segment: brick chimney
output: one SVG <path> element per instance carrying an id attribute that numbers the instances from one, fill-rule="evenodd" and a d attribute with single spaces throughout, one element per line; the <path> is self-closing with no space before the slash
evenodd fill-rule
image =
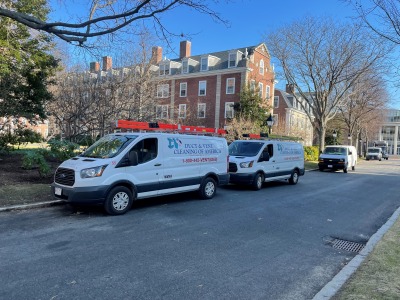
<path id="1" fill-rule="evenodd" d="M 294 84 L 286 84 L 286 92 L 290 94 L 294 94 L 295 91 Z"/>
<path id="2" fill-rule="evenodd" d="M 189 41 L 181 41 L 180 44 L 180 59 L 191 56 L 191 42 Z"/>
<path id="3" fill-rule="evenodd" d="M 154 64 L 158 64 L 162 59 L 162 48 L 158 46 L 156 46 L 152 48 L 152 53 L 151 62 Z"/>
<path id="4" fill-rule="evenodd" d="M 106 71 L 107 71 L 111 69 L 112 67 L 112 58 L 108 56 L 104 56 L 106 57 L 103 57 L 103 69 L 101 70 Z"/>
<path id="5" fill-rule="evenodd" d="M 98 72 L 100 69 L 100 63 L 98 62 L 91 62 L 90 65 L 90 72 Z"/>

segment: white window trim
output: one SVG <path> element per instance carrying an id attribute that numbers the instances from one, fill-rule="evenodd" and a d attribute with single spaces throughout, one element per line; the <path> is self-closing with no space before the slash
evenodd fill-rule
<path id="1" fill-rule="evenodd" d="M 208 71 L 209 69 L 209 58 L 207 57 L 201 57 L 200 62 L 200 70 L 201 72 Z M 206 69 L 203 69 L 203 60 L 206 60 Z"/>
<path id="2" fill-rule="evenodd" d="M 266 98 L 269 99 L 271 95 L 270 94 L 270 86 L 267 85 L 266 88 Z"/>
<path id="3" fill-rule="evenodd" d="M 185 74 L 189 73 L 189 63 L 188 59 L 184 59 L 182 62 L 182 73 Z M 184 67 L 184 62 L 187 64 L 185 69 Z"/>
<path id="4" fill-rule="evenodd" d="M 207 87 L 207 81 L 199 81 L 198 94 L 198 96 L 206 96 L 207 92 L 206 93 Z M 201 89 L 201 83 L 204 83 L 205 84 L 204 89 L 204 94 L 202 94 L 200 93 Z"/>
<path id="5" fill-rule="evenodd" d="M 178 118 L 183 119 L 187 118 L 186 117 L 186 104 L 179 104 L 179 109 Z"/>
<path id="6" fill-rule="evenodd" d="M 226 81 L 226 94 L 234 94 L 235 92 L 235 79 L 234 77 L 232 78 L 227 78 Z M 233 88 L 232 92 L 228 92 L 228 86 L 229 88 L 228 82 L 231 80 L 233 80 Z"/>
<path id="7" fill-rule="evenodd" d="M 279 115 L 277 114 L 273 114 L 273 126 L 278 126 L 279 122 Z"/>
<path id="8" fill-rule="evenodd" d="M 225 110 L 224 115 L 225 119 L 228 118 L 232 118 L 234 117 L 234 110 L 233 108 L 234 102 L 226 102 L 225 105 Z M 232 112 L 232 116 L 230 116 L 228 117 L 227 114 L 228 112 Z"/>
<path id="9" fill-rule="evenodd" d="M 279 96 L 274 96 L 274 104 L 273 102 L 274 108 L 279 108 L 279 100 L 280 102 Z M 275 99 L 277 99 L 277 104 L 275 107 Z"/>
<path id="10" fill-rule="evenodd" d="M 237 67 L 237 53 L 229 53 L 228 56 L 228 68 L 233 68 Z M 234 66 L 231 66 L 231 61 L 234 61 L 232 60 L 231 60 L 231 56 L 235 56 L 234 62 Z"/>
<path id="11" fill-rule="evenodd" d="M 180 88 L 179 97 L 187 97 L 187 82 L 181 82 L 180 84 Z M 182 91 L 185 91 L 185 95 L 182 96 Z"/>
<path id="12" fill-rule="evenodd" d="M 251 80 L 250 83 L 250 90 L 253 94 L 255 91 L 255 80 Z"/>
<path id="13" fill-rule="evenodd" d="M 168 98 L 169 96 L 169 84 L 161 84 L 157 85 L 157 98 Z M 164 93 L 165 92 L 167 93 Z"/>
<path id="14" fill-rule="evenodd" d="M 168 63 L 160 63 L 159 68 L 159 75 L 162 76 L 169 75 L 170 68 L 170 64 Z M 169 72 L 166 72 L 167 71 Z"/>
<path id="15" fill-rule="evenodd" d="M 169 106 L 167 105 L 157 105 L 156 108 L 156 119 L 168 119 L 168 112 Z M 158 115 L 158 109 L 160 109 L 160 115 Z M 162 115 L 165 113 L 165 116 Z"/>
<path id="16" fill-rule="evenodd" d="M 259 97 L 262 98 L 263 98 L 263 83 L 259 82 Z"/>
<path id="17" fill-rule="evenodd" d="M 263 60 L 261 59 L 259 63 L 259 74 L 264 75 L 264 71 L 265 65 Z"/>
<path id="18" fill-rule="evenodd" d="M 198 106 L 198 110 L 197 117 L 200 118 L 206 118 L 206 103 L 199 103 Z M 200 111 L 204 111 L 204 116 L 200 116 Z M 200 107 L 204 107 L 204 109 L 200 109 Z"/>

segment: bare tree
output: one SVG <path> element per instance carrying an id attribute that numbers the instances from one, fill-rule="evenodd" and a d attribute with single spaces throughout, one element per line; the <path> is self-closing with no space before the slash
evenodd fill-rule
<path id="1" fill-rule="evenodd" d="M 363 31 L 361 27 L 354 24 L 341 24 L 331 19 L 308 17 L 277 30 L 266 37 L 272 56 L 277 58 L 280 63 L 287 82 L 292 85 L 298 91 L 293 95 L 304 100 L 299 102 L 308 115 L 311 122 L 315 116 L 315 128 L 318 135 L 320 151 L 324 148 L 327 123 L 337 114 L 339 108 L 346 104 L 349 90 L 357 81 L 361 75 L 372 69 L 379 70 L 381 61 L 387 53 L 384 43 L 377 43 Z M 304 109 L 307 104 L 311 109 Z"/>
<path id="2" fill-rule="evenodd" d="M 396 44 L 400 44 L 400 1 L 396 0 L 342 0 L 345 2 L 352 4 L 358 15 L 369 28 L 382 37 Z"/>
<path id="3" fill-rule="evenodd" d="M 362 75 L 349 91 L 348 96 L 348 100 L 345 105 L 340 107 L 340 117 L 343 121 L 347 129 L 350 139 L 351 144 L 352 144 L 361 138 L 361 132 L 367 132 L 372 121 L 381 121 L 381 110 L 384 109 L 389 101 L 388 94 L 385 87 L 385 83 L 380 75 L 369 72 Z"/>
<path id="4" fill-rule="evenodd" d="M 169 33 L 168 29 L 164 27 L 161 17 L 162 14 L 180 7 L 186 7 L 195 11 L 208 15 L 215 20 L 226 24 L 219 14 L 211 9 L 210 3 L 218 3 L 220 0 L 210 0 L 206 1 L 196 0 L 144 0 L 140 1 L 120 0 L 111 1 L 105 0 L 90 0 L 90 10 L 88 11 L 86 20 L 81 20 L 76 16 L 76 22 L 49 22 L 24 13 L 22 9 L 17 4 L 12 1 L 6 4 L 0 6 L 0 16 L 7 17 L 12 19 L 33 29 L 54 35 L 65 41 L 81 45 L 85 44 L 89 38 L 111 34 L 126 28 L 132 24 L 130 32 L 134 32 L 134 26 L 140 22 L 148 20 L 153 22 L 154 26 L 159 29 L 164 36 Z M 229 0 L 224 1 L 229 2 Z"/>
<path id="5" fill-rule="evenodd" d="M 151 60 L 151 51 L 146 42 L 143 38 L 137 48 L 128 53 L 122 53 L 125 58 L 120 60 L 126 67 L 115 68 L 105 71 L 99 71 L 93 72 L 77 70 L 59 73 L 57 77 L 58 83 L 52 88 L 56 101 L 48 108 L 65 137 L 75 141 L 83 136 L 89 136 L 93 138 L 104 135 L 113 129 L 112 124 L 119 119 L 132 119 L 138 121 L 154 121 L 156 117 L 156 91 L 155 68 Z"/>

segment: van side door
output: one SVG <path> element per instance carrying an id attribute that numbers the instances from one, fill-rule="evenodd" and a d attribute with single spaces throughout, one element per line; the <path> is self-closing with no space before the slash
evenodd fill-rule
<path id="1" fill-rule="evenodd" d="M 266 178 L 273 177 L 275 172 L 276 164 L 276 158 L 274 155 L 274 145 L 271 143 L 265 145 L 262 151 L 258 160 L 258 164 L 260 165 L 264 172 Z"/>
<path id="2" fill-rule="evenodd" d="M 128 176 L 135 185 L 138 193 L 138 197 L 157 196 L 160 186 L 160 178 L 162 175 L 162 166 L 163 162 L 162 155 L 160 155 L 159 139 L 155 137 L 149 137 L 137 142 L 130 150 L 137 158 L 137 166 L 131 166 L 127 168 Z"/>

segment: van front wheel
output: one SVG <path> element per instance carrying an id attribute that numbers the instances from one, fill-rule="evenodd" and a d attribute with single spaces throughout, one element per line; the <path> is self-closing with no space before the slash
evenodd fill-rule
<path id="1" fill-rule="evenodd" d="M 216 193 L 216 182 L 213 178 L 209 177 L 208 177 L 204 179 L 200 187 L 199 193 L 201 198 L 204 199 L 209 199 L 213 198 Z"/>
<path id="2" fill-rule="evenodd" d="M 108 194 L 104 203 L 104 207 L 107 213 L 111 215 L 120 215 L 126 213 L 131 207 L 133 203 L 133 195 L 130 189 L 126 187 L 122 186 L 117 186 L 112 189 Z"/>
<path id="3" fill-rule="evenodd" d="M 254 179 L 252 187 L 253 187 L 253 190 L 257 190 L 256 191 L 261 189 L 264 182 L 265 181 L 264 176 L 262 173 L 257 173 Z"/>

